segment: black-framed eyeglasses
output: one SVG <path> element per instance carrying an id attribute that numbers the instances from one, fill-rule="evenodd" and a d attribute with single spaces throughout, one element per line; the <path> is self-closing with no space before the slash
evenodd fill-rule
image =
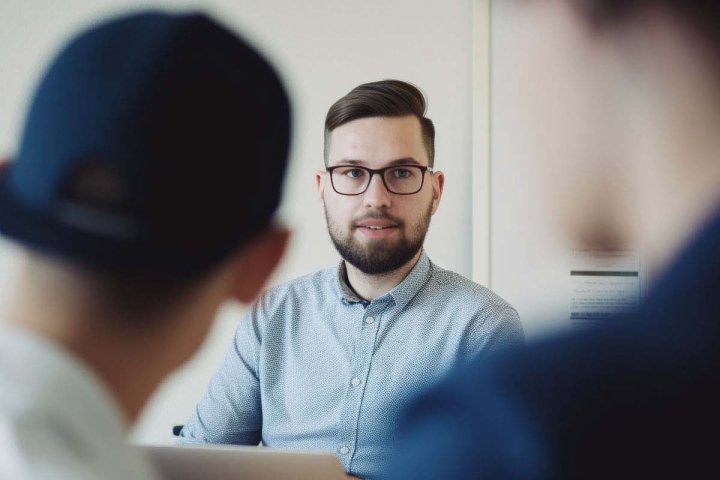
<path id="1" fill-rule="evenodd" d="M 372 169 L 355 165 L 336 165 L 325 169 L 330 175 L 332 187 L 340 195 L 359 195 L 365 193 L 371 182 L 373 175 L 379 174 L 386 189 L 391 193 L 401 195 L 410 195 L 418 193 L 424 185 L 425 172 L 433 172 L 429 167 L 416 165 L 396 165 L 378 169 Z"/>

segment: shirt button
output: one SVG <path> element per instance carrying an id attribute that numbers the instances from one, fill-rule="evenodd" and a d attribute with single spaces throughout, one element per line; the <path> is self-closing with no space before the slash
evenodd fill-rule
<path id="1" fill-rule="evenodd" d="M 361 382 L 359 378 L 355 377 L 356 378 L 352 378 L 351 383 L 353 386 L 357 387 Z"/>
<path id="2" fill-rule="evenodd" d="M 375 320 L 373 317 L 367 317 L 365 320 L 366 323 L 369 324 L 373 324 Z"/>
<path id="3" fill-rule="evenodd" d="M 350 451 L 350 449 L 346 446 L 344 446 L 340 448 L 340 453 L 343 455 L 347 455 Z"/>

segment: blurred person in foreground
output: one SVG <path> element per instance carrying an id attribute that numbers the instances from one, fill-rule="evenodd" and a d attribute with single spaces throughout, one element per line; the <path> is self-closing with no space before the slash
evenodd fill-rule
<path id="1" fill-rule="evenodd" d="M 413 405 L 403 423 L 394 462 L 388 470 L 387 479 L 718 478 L 717 433 L 720 428 L 720 80 L 720 1 L 583 0 L 531 0 L 508 2 L 514 28 L 510 50 L 518 55 L 516 76 L 528 118 L 539 140 L 538 155 L 555 212 L 573 241 L 601 247 L 635 244 L 646 257 L 651 286 L 645 302 L 637 311 L 605 328 L 547 339 L 483 365 L 459 371 Z"/>
<path id="2" fill-rule="evenodd" d="M 0 174 L 0 230 L 24 248 L 24 262 L 0 331 L 0 478 L 135 479 L 154 478 L 155 474 L 144 458 L 125 444 L 128 429 L 159 382 L 194 353 L 204 339 L 219 306 L 226 300 L 252 301 L 281 257 L 289 234 L 270 222 L 279 200 L 289 143 L 289 103 L 275 70 L 248 44 L 204 15 L 143 12 L 115 18 L 82 32 L 61 50 L 45 74 L 32 101 L 18 154 Z"/>

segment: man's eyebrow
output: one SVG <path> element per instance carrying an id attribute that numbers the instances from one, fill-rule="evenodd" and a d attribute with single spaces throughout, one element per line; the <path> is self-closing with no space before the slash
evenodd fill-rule
<path id="1" fill-rule="evenodd" d="M 349 159 L 342 159 L 335 165 L 358 165 L 363 166 L 366 162 L 361 160 Z"/>
<path id="2" fill-rule="evenodd" d="M 423 166 L 420 162 L 411 157 L 405 157 L 388 162 L 385 166 L 406 165 L 414 165 Z M 335 165 L 351 165 L 366 166 L 367 162 L 362 160 L 352 159 L 342 159 Z"/>
<path id="3" fill-rule="evenodd" d="M 415 159 L 411 157 L 406 157 L 408 158 L 403 158 L 391 161 L 392 162 L 387 163 L 387 166 L 400 165 L 415 165 L 422 166 L 420 162 Z"/>

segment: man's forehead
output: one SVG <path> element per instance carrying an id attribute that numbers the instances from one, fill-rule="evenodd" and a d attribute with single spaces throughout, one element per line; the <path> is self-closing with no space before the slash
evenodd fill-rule
<path id="1" fill-rule="evenodd" d="M 380 116 L 361 118 L 350 121 L 341 125 L 334 129 L 331 135 L 344 135 L 353 134 L 374 133 L 391 130 L 409 135 L 414 134 L 421 135 L 421 125 L 419 119 L 413 115 L 407 115 L 405 116 Z"/>
<path id="2" fill-rule="evenodd" d="M 414 116 L 404 117 L 374 117 L 355 120 L 338 127 L 330 133 L 329 152 L 329 164 L 338 164 L 342 161 L 354 161 L 363 166 L 371 166 L 376 167 L 394 162 L 399 164 L 401 159 L 409 159 L 409 164 L 427 165 L 428 161 L 422 137 L 420 121 Z"/>

